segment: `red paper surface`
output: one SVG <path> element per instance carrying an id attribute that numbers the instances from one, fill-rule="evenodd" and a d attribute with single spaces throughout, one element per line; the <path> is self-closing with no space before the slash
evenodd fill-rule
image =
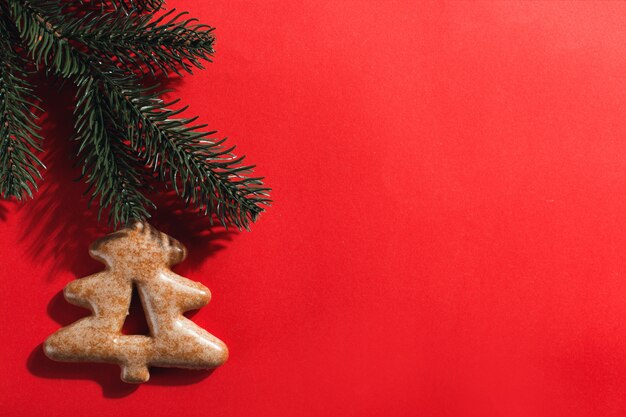
<path id="1" fill-rule="evenodd" d="M 49 334 L 86 313 L 64 302 L 59 293 L 67 282 L 100 269 L 87 254 L 87 244 L 108 230 L 88 211 L 64 144 L 71 131 L 71 94 L 43 87 L 48 173 L 37 199 L 25 205 L 0 204 L 0 318 L 0 416 L 299 416 L 477 416 L 624 416 L 626 408 L 626 4 L 618 3 L 346 1 L 254 2 L 171 0 L 167 2 L 219 28 L 215 64 L 172 85 L 195 114 L 238 144 L 274 189 L 275 204 L 250 233 L 201 233 L 196 219 L 176 214 L 176 207 L 163 207 L 153 223 L 187 244 L 191 257 L 176 271 L 209 287 L 215 298 L 192 319 L 228 343 L 232 355 L 226 365 L 212 373 L 154 369 L 150 383 L 137 387 L 121 384 L 116 366 L 54 363 L 42 356 L 41 343 Z"/>

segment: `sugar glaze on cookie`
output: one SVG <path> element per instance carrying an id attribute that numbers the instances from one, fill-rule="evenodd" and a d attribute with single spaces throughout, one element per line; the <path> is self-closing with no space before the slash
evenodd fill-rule
<path id="1" fill-rule="evenodd" d="M 142 383 L 149 380 L 149 366 L 200 369 L 216 368 L 228 359 L 228 349 L 222 341 L 183 316 L 184 312 L 205 306 L 210 300 L 210 290 L 201 284 L 175 274 L 170 267 L 183 261 L 186 256 L 186 250 L 180 242 L 144 223 L 139 223 L 96 240 L 91 246 L 89 252 L 92 257 L 106 265 L 105 271 L 68 283 L 64 290 L 65 299 L 72 304 L 89 309 L 93 314 L 60 329 L 44 342 L 44 352 L 51 360 L 73 362 L 101 362 L 118 364 L 121 368 L 121 380 L 130 383 Z M 130 307 L 133 285 L 137 287 L 151 335 L 123 335 L 122 328 Z"/>

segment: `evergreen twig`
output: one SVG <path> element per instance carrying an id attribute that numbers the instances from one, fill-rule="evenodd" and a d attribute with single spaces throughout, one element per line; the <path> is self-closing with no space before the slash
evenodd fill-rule
<path id="1" fill-rule="evenodd" d="M 40 145 L 41 139 L 34 121 L 36 117 L 31 110 L 36 107 L 35 102 L 39 100 L 33 95 L 33 88 L 28 79 L 28 73 L 25 69 L 26 63 L 15 48 L 19 45 L 19 41 L 16 37 L 16 32 L 10 21 L 0 18 L 0 196 L 22 199 L 24 194 L 33 197 L 33 190 L 37 189 L 36 179 L 41 178 L 40 168 L 46 168 L 34 152 L 41 151 Z M 6 8 L 0 7 L 0 13 L 6 13 Z"/>
<path id="2" fill-rule="evenodd" d="M 149 188 L 145 181 L 154 173 L 189 205 L 212 218 L 216 216 L 222 224 L 248 228 L 269 203 L 268 188 L 263 185 L 262 178 L 247 176 L 255 166 L 241 164 L 244 158 L 233 156 L 234 147 L 225 145 L 225 139 L 216 139 L 213 131 L 205 131 L 206 126 L 196 123 L 197 118 L 180 117 L 187 107 L 176 107 L 178 100 L 167 103 L 161 97 L 165 92 L 154 83 L 145 84 L 145 75 L 191 72 L 193 68 L 202 68 L 202 61 L 211 61 L 214 42 L 213 29 L 172 10 L 158 14 L 164 3 L 158 0 L 25 0 L 0 0 L 0 23 L 9 29 L 0 30 L 0 42 L 11 47 L 0 50 L 0 62 L 3 66 L 0 82 L 9 93 L 1 97 L 0 110 L 15 105 L 22 111 L 0 113 L 14 115 L 0 135 L 0 194 L 6 198 L 32 194 L 39 172 L 36 167 L 42 165 L 32 151 L 38 149 L 39 138 L 32 123 L 32 89 L 19 69 L 23 59 L 12 46 L 23 44 L 31 61 L 38 67 L 76 84 L 78 88 L 75 125 L 83 176 L 101 209 L 108 208 L 111 224 L 118 225 L 147 218 L 154 205 L 144 194 Z"/>

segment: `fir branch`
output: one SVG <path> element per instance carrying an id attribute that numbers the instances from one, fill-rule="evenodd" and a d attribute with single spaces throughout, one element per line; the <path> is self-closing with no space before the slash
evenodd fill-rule
<path id="1" fill-rule="evenodd" d="M 216 140 L 210 137 L 217 132 L 204 132 L 205 125 L 194 125 L 197 118 L 175 118 L 187 108 L 172 110 L 168 108 L 177 102 L 165 103 L 156 92 L 139 94 L 131 89 L 119 86 L 109 91 L 111 107 L 118 110 L 117 115 L 128 128 L 128 135 L 134 148 L 138 150 L 146 159 L 146 163 L 158 170 L 161 179 L 168 180 L 176 192 L 186 203 L 191 204 L 208 215 L 216 214 L 223 224 L 231 223 L 239 227 L 247 228 L 250 221 L 254 221 L 263 210 L 261 204 L 269 203 L 268 195 L 269 189 L 263 187 L 262 178 L 254 178 L 244 177 L 255 167 L 242 165 L 243 157 L 236 158 L 232 153 L 234 147 L 224 147 L 226 139 Z"/>
<path id="2" fill-rule="evenodd" d="M 38 100 L 33 93 L 33 88 L 27 80 L 28 74 L 24 69 L 26 65 L 25 61 L 19 56 L 13 46 L 19 41 L 15 36 L 15 29 L 7 18 L 6 10 L 2 8 L 0 16 L 0 167 L 0 196 L 7 198 L 13 197 L 19 200 L 25 195 L 33 198 L 33 190 L 37 189 L 36 178 L 42 179 L 39 168 L 46 168 L 34 152 L 41 151 L 40 145 L 41 139 L 34 121 L 36 116 L 31 109 L 38 107 L 34 104 Z"/>
<path id="3" fill-rule="evenodd" d="M 190 126 L 196 119 L 178 119 L 174 117 L 183 110 L 169 110 L 159 95 L 138 86 L 137 80 L 113 66 L 109 67 L 89 61 L 81 50 L 74 50 L 71 54 L 78 63 L 70 65 L 61 64 L 59 70 L 64 71 L 68 68 L 76 68 L 78 76 L 86 69 L 103 83 L 103 91 L 110 99 L 110 107 L 120 119 L 120 125 L 127 126 L 127 133 L 133 147 L 145 158 L 145 162 L 159 172 L 161 179 L 168 182 L 187 204 L 191 204 L 208 215 L 216 214 L 224 225 L 231 223 L 239 227 L 247 228 L 263 210 L 261 204 L 269 202 L 267 198 L 268 189 L 262 186 L 262 178 L 247 178 L 242 176 L 255 167 L 239 165 L 243 158 L 236 158 L 229 153 L 235 148 L 223 149 L 223 141 L 212 141 L 207 137 L 215 132 L 198 132 L 206 126 Z M 62 49 L 65 39 L 48 30 L 47 35 L 55 49 Z M 47 26 L 45 19 L 37 19 L 43 9 L 30 8 L 37 13 L 33 20 L 43 26 Z"/>
<path id="4" fill-rule="evenodd" d="M 180 75 L 179 67 L 191 74 L 192 67 L 203 68 L 201 61 L 211 61 L 215 39 L 213 35 L 213 28 L 207 25 L 196 24 L 197 19 L 183 18 L 188 12 L 176 13 L 175 8 L 154 20 L 148 15 L 128 15 L 121 10 L 100 14 L 90 13 L 80 16 L 74 16 L 75 20 L 68 23 L 62 23 L 66 18 L 51 16 L 52 24 L 58 28 L 61 37 L 75 41 L 107 57 L 117 59 L 123 67 L 131 67 L 142 73 L 144 65 L 154 76 L 158 71 L 166 75 L 171 71 Z"/>
<path id="5" fill-rule="evenodd" d="M 77 80 L 79 99 L 76 106 L 76 140 L 80 142 L 78 154 L 82 161 L 82 174 L 89 186 L 87 192 L 92 190 L 91 201 L 99 196 L 99 216 L 104 208 L 111 207 L 109 214 L 109 222 L 117 226 L 126 224 L 133 220 L 149 218 L 148 206 L 154 208 L 154 204 L 142 194 L 141 190 L 146 188 L 140 160 L 134 156 L 122 141 L 122 131 L 115 123 L 110 110 L 99 89 L 99 85 L 90 75 Z"/>
<path id="6" fill-rule="evenodd" d="M 49 17 L 60 11 L 56 1 L 42 0 L 23 1 L 19 0 L 9 0 L 10 12 L 24 42 L 28 47 L 30 56 L 37 66 L 43 66 L 48 69 L 52 69 L 62 77 L 79 76 L 85 74 L 89 69 L 79 57 L 84 52 L 76 50 L 70 43 L 55 26 Z"/>
<path id="7" fill-rule="evenodd" d="M 175 8 L 153 20 L 150 15 L 136 14 L 129 15 L 121 10 L 97 14 L 93 12 L 81 15 L 65 9 L 71 5 L 56 0 L 35 0 L 21 1 L 11 0 L 11 11 L 25 40 L 31 47 L 31 55 L 36 62 L 43 62 L 44 66 L 52 65 L 65 77 L 85 70 L 74 58 L 72 49 L 79 45 L 83 47 L 80 51 L 89 50 L 97 53 L 108 59 L 117 59 L 122 67 L 130 67 L 142 74 L 145 66 L 154 76 L 158 72 L 167 75 L 171 70 L 180 76 L 180 68 L 187 72 L 192 73 L 192 67 L 203 69 L 201 61 L 211 61 L 215 39 L 213 35 L 213 28 L 207 25 L 196 24 L 197 19 L 181 19 L 187 12 L 176 13 Z"/>
<path id="8" fill-rule="evenodd" d="M 93 69 L 101 79 L 110 102 L 109 107 L 114 110 L 122 126 L 127 126 L 127 135 L 133 148 L 144 158 L 147 165 L 158 171 L 161 180 L 168 182 L 185 202 L 194 206 L 208 215 L 216 214 L 224 225 L 233 224 L 241 228 L 248 228 L 250 221 L 254 222 L 270 201 L 268 197 L 269 188 L 263 187 L 262 178 L 245 177 L 255 166 L 241 166 L 244 157 L 238 158 L 231 154 L 235 147 L 224 148 L 225 139 L 213 140 L 210 136 L 217 132 L 202 132 L 206 125 L 193 125 L 197 118 L 176 118 L 186 107 L 174 111 L 168 108 L 178 102 L 165 103 L 159 96 L 164 93 L 137 87 L 133 78 L 112 67 L 105 70 L 94 64 Z"/>
<path id="9" fill-rule="evenodd" d="M 33 59 L 65 78 L 78 79 L 80 85 L 90 85 L 89 99 L 82 100 L 78 126 L 84 131 L 80 136 L 84 149 L 91 147 L 97 151 L 83 155 L 88 182 L 97 184 L 93 195 L 100 195 L 101 207 L 111 206 L 114 212 L 112 216 L 114 222 L 147 217 L 145 207 L 151 204 L 140 192 L 139 176 L 132 169 L 140 164 L 123 158 L 129 151 L 118 139 L 124 136 L 143 165 L 157 172 L 160 179 L 170 185 L 184 201 L 209 216 L 215 215 L 223 225 L 231 224 L 247 229 L 270 202 L 268 196 L 269 188 L 263 186 L 262 178 L 246 177 L 255 166 L 242 165 L 243 157 L 237 159 L 232 153 L 234 147 L 226 148 L 223 140 L 212 139 L 215 132 L 204 132 L 205 125 L 194 125 L 197 118 L 179 118 L 186 107 L 176 110 L 169 108 L 177 102 L 166 103 L 159 97 L 165 92 L 152 88 L 142 87 L 136 73 L 118 65 L 111 59 L 107 62 L 101 55 L 111 54 L 124 63 L 155 65 L 163 71 L 181 64 L 183 69 L 190 70 L 183 62 L 199 66 L 199 59 L 207 59 L 212 52 L 213 38 L 209 27 L 192 24 L 192 20 L 178 21 L 180 15 L 165 14 L 154 22 L 142 15 L 126 16 L 114 11 L 97 18 L 89 15 L 66 22 L 54 17 L 60 6 L 57 0 L 8 0 L 16 23 Z M 117 199 L 114 190 L 126 190 L 125 201 Z M 128 178 L 114 173 L 128 170 Z M 99 161 L 94 167 L 90 161 Z"/>
<path id="10" fill-rule="evenodd" d="M 143 11 L 155 11 L 161 9 L 166 1 L 164 0 L 92 0 L 88 1 L 82 0 L 78 0 L 79 3 L 84 4 L 95 4 L 104 9 L 111 7 L 117 10 L 121 10 L 126 12 L 130 12 L 134 10 Z"/>

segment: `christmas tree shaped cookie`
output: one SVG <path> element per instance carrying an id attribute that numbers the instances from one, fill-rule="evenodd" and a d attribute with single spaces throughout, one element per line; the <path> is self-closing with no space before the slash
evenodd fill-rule
<path id="1" fill-rule="evenodd" d="M 81 361 L 114 363 L 120 365 L 122 381 L 141 384 L 149 379 L 149 366 L 207 369 L 219 366 L 225 362 L 229 351 L 224 343 L 182 315 L 183 312 L 200 308 L 210 301 L 210 291 L 202 285 L 175 274 L 170 267 L 184 260 L 186 253 L 184 245 L 144 223 L 137 223 L 132 227 L 126 228 L 95 241 L 90 248 L 91 256 L 107 265 L 104 271 L 72 282 L 65 287 L 64 295 L 68 302 L 91 310 L 93 314 L 59 330 L 48 338 L 44 345 L 44 353 L 53 360 L 75 362 Z M 123 335 L 122 330 L 130 305 L 133 286 L 137 288 L 151 335 Z"/>

